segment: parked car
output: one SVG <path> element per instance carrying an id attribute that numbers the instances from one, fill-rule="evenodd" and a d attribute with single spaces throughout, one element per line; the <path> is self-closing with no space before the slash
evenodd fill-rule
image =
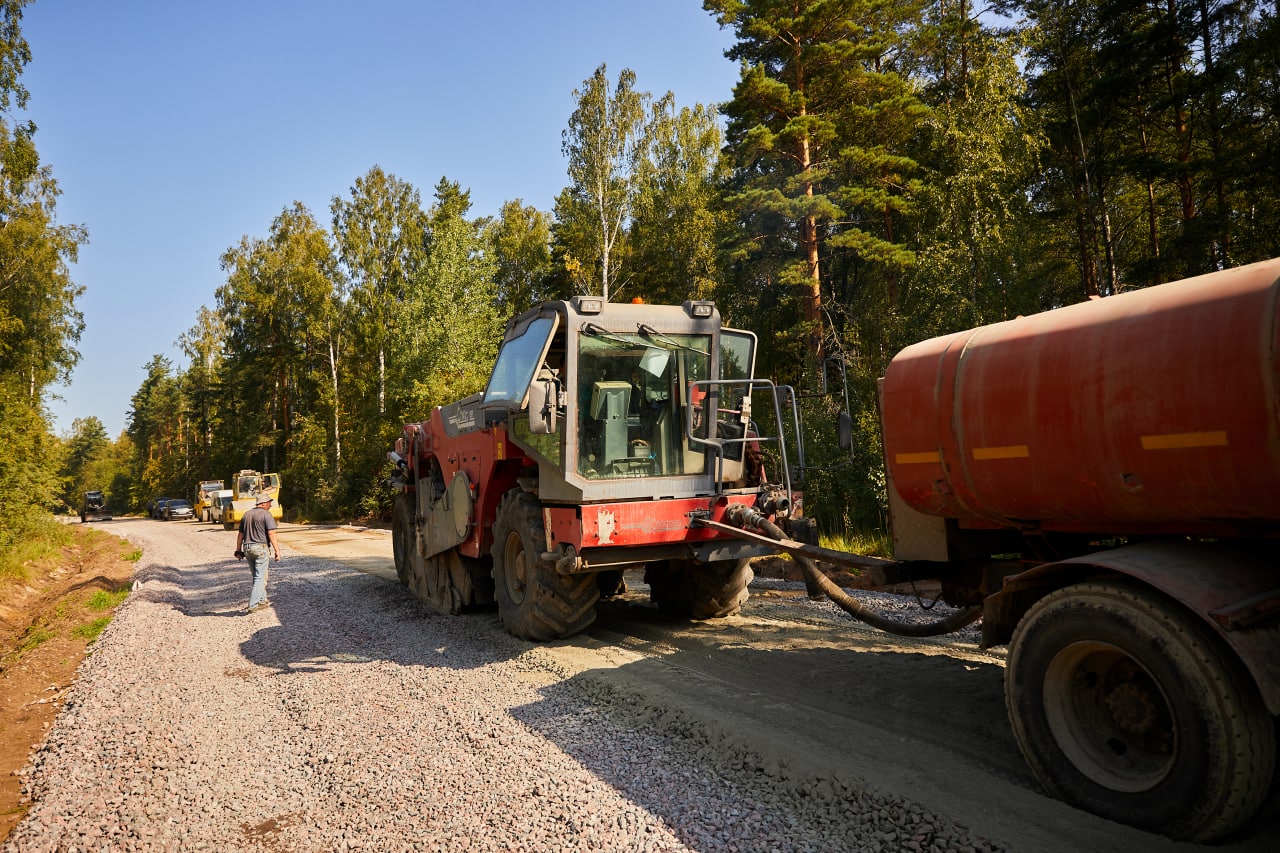
<path id="1" fill-rule="evenodd" d="M 163 510 L 163 520 L 189 520 L 194 518 L 194 508 L 188 500 L 180 498 L 166 500 Z"/>
<path id="2" fill-rule="evenodd" d="M 148 505 L 148 513 L 150 518 L 157 520 L 162 520 L 164 516 L 164 509 L 167 502 L 172 499 L 166 497 L 157 497 Z"/>

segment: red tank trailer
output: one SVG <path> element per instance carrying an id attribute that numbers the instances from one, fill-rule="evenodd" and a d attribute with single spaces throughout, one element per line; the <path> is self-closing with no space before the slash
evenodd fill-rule
<path id="1" fill-rule="evenodd" d="M 984 646 L 1007 645 L 1006 700 L 1014 735 L 1035 775 L 1049 792 L 1094 813 L 1180 838 L 1209 842 L 1237 832 L 1261 810 L 1275 781 L 1280 687 L 1280 363 L 1280 258 L 932 339 L 906 348 L 891 361 L 881 382 L 881 422 L 895 560 L 845 554 L 790 541 L 747 508 L 730 508 L 728 523 L 706 522 L 755 542 L 768 536 L 797 558 L 811 582 L 854 616 L 886 631 L 916 635 L 951 632 L 981 617 Z M 869 569 L 877 584 L 936 581 L 946 602 L 965 608 L 925 626 L 907 626 L 875 613 L 822 578 L 811 559 Z"/>
<path id="2" fill-rule="evenodd" d="M 1275 778 L 1277 717 L 1280 712 L 1280 335 L 1280 258 L 961 332 L 908 347 L 892 360 L 880 385 L 883 438 L 897 564 L 884 570 L 884 579 L 936 577 L 951 603 L 981 607 L 985 645 L 1009 644 L 1005 694 L 1014 733 L 1035 774 L 1050 792 L 1093 812 L 1182 838 L 1213 841 L 1240 829 L 1260 809 Z"/>
<path id="3" fill-rule="evenodd" d="M 892 361 L 882 382 L 883 430 L 887 465 L 901 499 L 922 513 L 955 520 L 957 525 L 1100 535 L 1271 536 L 1280 531 L 1280 434 L 1277 419 L 1279 262 L 1269 262 L 1132 292 L 930 340 L 905 349 Z"/>

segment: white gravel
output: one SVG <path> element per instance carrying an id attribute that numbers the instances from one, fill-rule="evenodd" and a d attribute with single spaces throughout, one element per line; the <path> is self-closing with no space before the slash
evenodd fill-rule
<path id="1" fill-rule="evenodd" d="M 392 584 L 321 559 L 291 554 L 272 567 L 267 610 L 245 616 L 249 572 L 229 556 L 234 534 L 206 527 L 196 535 L 176 535 L 159 523 L 138 521 L 115 526 L 144 549 L 136 588 L 97 643 L 48 738 L 22 773 L 31 809 L 3 846 L 4 851 L 408 851 L 985 851 L 999 848 L 907 800 L 882 796 L 854 779 L 800 778 L 737 748 L 730 749 L 653 698 L 620 695 L 597 680 L 561 678 L 540 648 L 502 634 L 492 616 L 453 618 L 435 615 Z"/>

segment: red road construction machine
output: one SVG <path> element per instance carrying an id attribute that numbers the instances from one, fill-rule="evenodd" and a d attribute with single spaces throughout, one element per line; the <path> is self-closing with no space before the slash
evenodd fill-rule
<path id="1" fill-rule="evenodd" d="M 406 425 L 390 457 L 396 464 L 393 548 L 398 575 L 417 597 L 448 613 L 494 601 L 507 631 L 526 639 L 547 640 L 577 634 L 594 620 L 596 600 L 621 590 L 623 569 L 643 564 L 653 600 L 669 615 L 712 619 L 738 612 L 752 575 L 747 558 L 777 552 L 772 543 L 751 543 L 694 523 L 696 519 L 722 520 L 731 506 L 757 507 L 799 538 L 810 538 L 793 505 L 789 481 L 764 489 L 760 445 L 775 440 L 787 454 L 780 430 L 771 438 L 751 434 L 750 397 L 766 383 L 751 379 L 756 341 L 753 334 L 723 328 L 713 303 L 692 301 L 676 307 L 610 303 L 599 298 L 582 297 L 545 303 L 511 320 L 486 391 L 435 410 L 427 422 Z M 789 389 L 773 389 L 772 398 L 795 408 Z M 781 425 L 784 405 L 774 410 Z"/>
<path id="2" fill-rule="evenodd" d="M 1015 738 L 1035 775 L 1050 793 L 1100 815 L 1186 840 L 1219 840 L 1245 827 L 1274 796 L 1280 694 L 1280 258 L 961 332 L 909 346 L 892 360 L 881 382 L 879 405 L 895 559 L 884 560 L 817 547 L 792 511 L 791 458 L 804 468 L 798 434 L 787 448 L 785 423 L 797 422 L 794 393 L 752 377 L 754 339 L 720 326 L 714 306 L 694 301 L 680 308 L 614 305 L 588 299 L 546 304 L 512 320 L 486 393 L 435 411 L 428 423 L 407 425 L 392 457 L 399 465 L 394 544 L 400 577 L 419 595 L 450 611 L 494 595 L 507 630 L 535 640 L 570 635 L 588 625 L 597 596 L 617 583 L 617 568 L 643 562 L 658 605 L 698 618 L 733 613 L 745 598 L 746 558 L 766 550 L 790 552 L 809 580 L 857 618 L 898 634 L 941 634 L 981 619 L 983 646 L 1007 645 L 1006 699 Z M 817 571 L 816 561 L 868 570 L 879 584 L 933 580 L 956 611 L 927 626 L 904 625 L 867 609 Z M 773 401 L 776 429 L 764 430 L 752 419 L 750 401 L 762 392 Z M 776 439 L 769 476 L 759 462 L 761 446 Z"/>

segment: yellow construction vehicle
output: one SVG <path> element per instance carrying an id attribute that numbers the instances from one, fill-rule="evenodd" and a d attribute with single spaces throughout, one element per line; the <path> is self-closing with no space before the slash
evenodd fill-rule
<path id="1" fill-rule="evenodd" d="M 224 511 L 222 520 L 224 529 L 231 530 L 237 527 L 245 512 L 254 507 L 261 496 L 272 498 L 271 515 L 278 520 L 283 516 L 279 497 L 280 489 L 280 475 L 276 473 L 263 473 L 243 468 L 231 478 L 232 498 L 231 505 Z"/>

